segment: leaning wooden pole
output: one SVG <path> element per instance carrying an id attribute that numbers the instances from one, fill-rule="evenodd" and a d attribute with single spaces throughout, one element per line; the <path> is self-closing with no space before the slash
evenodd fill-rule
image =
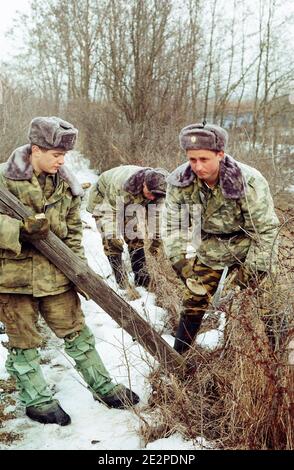
<path id="1" fill-rule="evenodd" d="M 171 372 L 180 372 L 183 362 L 181 356 L 163 340 L 159 334 L 125 301 L 120 297 L 102 280 L 100 276 L 96 273 L 51 231 L 45 240 L 35 241 L 30 242 L 36 248 L 66 275 L 80 290 L 84 292 L 94 301 L 107 313 L 126 331 L 142 345 L 151 355 L 155 357 L 164 368 Z M 0 213 L 8 215 L 14 218 L 23 219 L 33 214 L 11 193 L 6 189 L 0 187 Z"/>

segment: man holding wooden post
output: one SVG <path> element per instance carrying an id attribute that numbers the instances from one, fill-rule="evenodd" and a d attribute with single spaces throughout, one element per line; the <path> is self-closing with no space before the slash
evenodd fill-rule
<path id="1" fill-rule="evenodd" d="M 20 200 L 24 205 L 32 210 L 32 215 L 22 221 L 5 214 L 0 214 L 0 320 L 4 323 L 9 340 L 9 353 L 6 364 L 7 369 L 16 379 L 21 401 L 26 406 L 26 413 L 31 419 L 44 423 L 54 423 L 65 425 L 70 424 L 70 417 L 53 397 L 40 369 L 40 357 L 37 349 L 41 343 L 42 339 L 36 327 L 39 312 L 53 332 L 65 341 L 65 351 L 75 361 L 77 369 L 86 381 L 95 397 L 109 406 L 116 408 L 124 408 L 138 403 L 139 397 L 125 386 L 114 384 L 95 348 L 94 336 L 86 325 L 79 298 L 73 285 L 65 275 L 32 245 L 29 241 L 45 239 L 51 229 L 76 255 L 85 260 L 84 252 L 81 245 L 82 233 L 82 225 L 80 217 L 80 198 L 83 192 L 77 180 L 63 164 L 65 153 L 74 147 L 78 132 L 71 124 L 57 117 L 37 117 L 31 122 L 29 133 L 29 144 L 16 149 L 5 164 L 0 165 L 0 187 L 6 188 Z"/>

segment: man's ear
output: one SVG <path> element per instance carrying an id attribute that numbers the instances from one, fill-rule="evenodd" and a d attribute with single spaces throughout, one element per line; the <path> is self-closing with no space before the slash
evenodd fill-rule
<path id="1" fill-rule="evenodd" d="M 219 151 L 217 155 L 222 159 L 223 159 L 225 154 L 224 151 Z"/>
<path id="2" fill-rule="evenodd" d="M 32 144 L 31 150 L 32 154 L 36 155 L 34 156 L 39 156 L 41 155 L 41 151 L 40 147 L 34 144 L 33 146 Z"/>

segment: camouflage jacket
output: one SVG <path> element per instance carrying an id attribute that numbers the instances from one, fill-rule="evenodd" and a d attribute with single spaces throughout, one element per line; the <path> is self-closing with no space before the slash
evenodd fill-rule
<path id="1" fill-rule="evenodd" d="M 188 244 L 193 244 L 196 251 L 196 255 L 200 262 L 215 269 L 222 269 L 226 266 L 231 266 L 241 261 L 248 268 L 252 270 L 268 271 L 270 266 L 274 267 L 276 262 L 277 248 L 276 239 L 279 222 L 274 210 L 273 202 L 267 182 L 260 172 L 249 166 L 236 161 L 226 154 L 220 165 L 219 181 L 212 190 L 194 174 L 188 162 L 177 168 L 168 179 L 166 202 L 164 232 L 164 244 L 167 255 L 173 263 L 186 256 Z M 192 234 L 185 229 L 179 232 L 176 228 L 179 212 L 193 230 Z"/>
<path id="2" fill-rule="evenodd" d="M 80 217 L 80 197 L 82 193 L 82 189 L 75 178 L 66 167 L 62 167 L 58 174 L 44 176 L 41 182 L 34 172 L 29 160 L 30 152 L 28 145 L 15 150 L 7 162 L 0 165 L 0 185 L 6 188 L 20 200 L 26 207 L 31 209 L 32 214 L 45 212 L 50 224 L 50 229 L 80 257 L 85 260 L 83 248 L 81 244 L 82 234 L 82 225 Z M 70 288 L 70 282 L 66 276 L 28 242 L 21 243 L 19 238 L 21 222 L 5 214 L 0 214 L 0 293 L 31 294 L 37 297 L 62 293 Z"/>
<path id="3" fill-rule="evenodd" d="M 139 210 L 144 209 L 148 206 L 148 213 L 154 215 L 154 221 L 148 222 L 148 232 L 150 238 L 159 238 L 159 222 L 160 212 L 163 202 L 162 198 L 155 201 L 150 201 L 144 197 L 142 191 L 145 171 L 149 168 L 132 165 L 126 165 L 113 168 L 102 173 L 99 177 L 97 182 L 91 189 L 88 202 L 87 210 L 92 213 L 95 217 L 100 218 L 104 233 L 109 235 L 114 233 L 113 238 L 117 238 L 114 232 L 114 226 L 124 224 L 131 223 L 135 215 L 139 224 L 139 230 L 145 231 L 145 210 Z"/>

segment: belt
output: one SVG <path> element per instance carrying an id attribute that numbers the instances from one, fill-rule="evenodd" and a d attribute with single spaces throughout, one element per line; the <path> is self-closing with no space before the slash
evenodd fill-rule
<path id="1" fill-rule="evenodd" d="M 234 237 L 238 236 L 242 236 L 242 237 L 246 236 L 244 231 L 240 231 L 242 230 L 236 232 L 225 234 L 227 233 L 218 233 L 220 234 L 214 233 L 210 233 L 203 231 L 201 231 L 201 235 L 202 239 L 210 238 L 215 237 L 221 239 L 228 240 Z"/>

